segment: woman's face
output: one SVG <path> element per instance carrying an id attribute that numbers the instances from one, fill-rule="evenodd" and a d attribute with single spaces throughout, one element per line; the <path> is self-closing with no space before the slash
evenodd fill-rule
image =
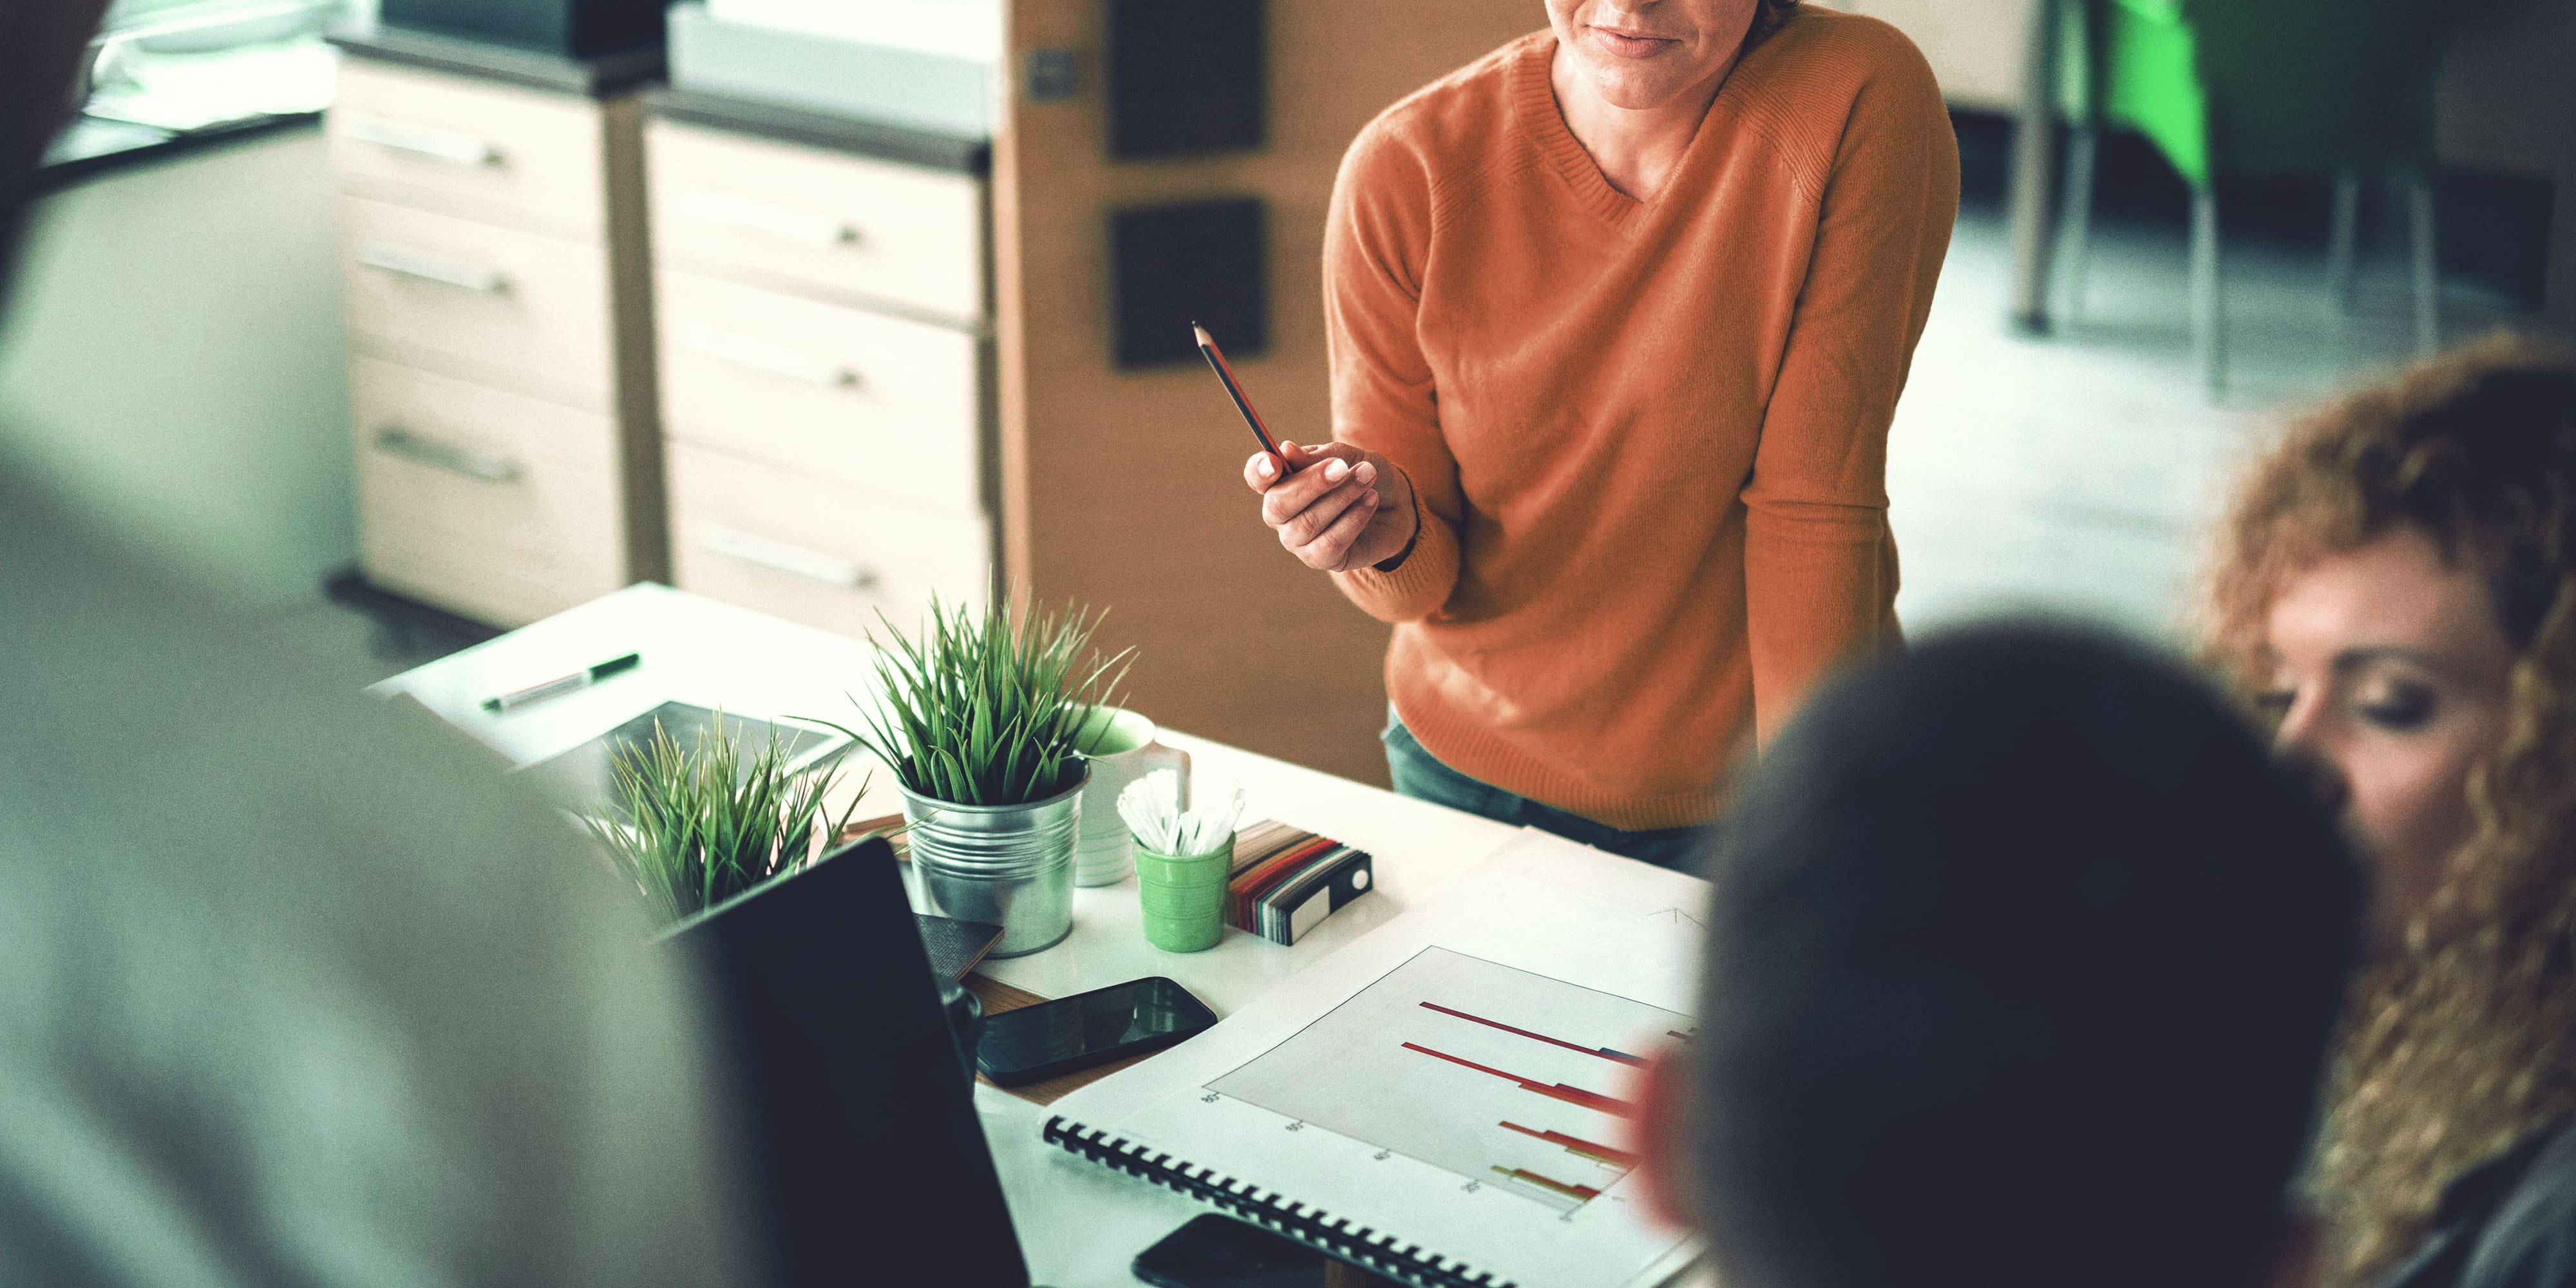
<path id="1" fill-rule="evenodd" d="M 1652 110 L 1722 74 L 1738 54 L 1761 0 L 1545 0 L 1550 26 L 1585 82 L 1612 105 L 1629 110 Z"/>
<path id="2" fill-rule="evenodd" d="M 2515 650 L 2502 631 L 2485 588 L 2472 572 L 2450 566 L 2422 533 L 2401 529 L 2355 549 L 2326 556 L 2287 578 L 2270 609 L 2265 640 L 2272 670 L 2263 704 L 2277 719 L 2280 748 L 2313 770 L 2331 805 L 2339 809 L 2378 877 L 2368 948 L 2382 959 L 2402 949 L 2405 929 L 2441 884 L 2450 858 L 2474 833 L 2466 786 L 2471 769 L 2504 738 Z M 2427 928 L 2438 939 L 2456 927 L 2433 925 Z"/>

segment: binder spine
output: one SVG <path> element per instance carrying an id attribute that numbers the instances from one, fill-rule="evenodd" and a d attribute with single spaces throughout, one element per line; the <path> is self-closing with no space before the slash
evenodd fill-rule
<path id="1" fill-rule="evenodd" d="M 1045 1126 L 1043 1139 L 1070 1152 L 1203 1201 L 1247 1221 L 1307 1244 L 1333 1256 L 1419 1288 L 1516 1288 L 1511 1282 L 1385 1235 L 1260 1188 L 1060 1116 L 1052 1116 Z"/>

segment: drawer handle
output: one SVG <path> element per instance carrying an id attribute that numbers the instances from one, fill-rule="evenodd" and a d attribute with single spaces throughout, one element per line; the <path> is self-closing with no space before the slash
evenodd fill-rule
<path id="1" fill-rule="evenodd" d="M 681 346 L 755 371 L 828 388 L 852 388 L 861 384 L 861 373 L 848 366 L 777 347 L 747 336 L 705 328 L 691 327 L 678 336 Z"/>
<path id="2" fill-rule="evenodd" d="M 346 134 L 354 140 L 390 150 L 403 152 L 460 166 L 475 167 L 499 164 L 501 152 L 490 143 L 461 132 L 406 124 L 360 116 L 351 120 Z"/>
<path id="3" fill-rule="evenodd" d="M 480 453 L 421 435 L 400 426 L 389 425 L 378 429 L 375 442 L 378 449 L 411 462 L 483 482 L 501 484 L 517 481 L 521 475 L 520 467 L 509 460 Z"/>
<path id="4" fill-rule="evenodd" d="M 700 526 L 701 547 L 711 553 L 843 589 L 861 589 L 876 585 L 877 577 L 854 561 L 805 547 L 766 538 L 713 523 Z"/>
<path id="5" fill-rule="evenodd" d="M 498 270 L 435 254 L 382 243 L 368 243 L 357 248 L 356 259 L 360 265 L 398 275 L 487 294 L 499 293 L 505 289 L 506 281 Z"/>
<path id="6" fill-rule="evenodd" d="M 854 245 L 863 241 L 862 231 L 853 224 L 825 215 L 716 193 L 691 191 L 680 194 L 679 205 L 689 215 L 738 229 L 811 245 L 833 247 Z"/>

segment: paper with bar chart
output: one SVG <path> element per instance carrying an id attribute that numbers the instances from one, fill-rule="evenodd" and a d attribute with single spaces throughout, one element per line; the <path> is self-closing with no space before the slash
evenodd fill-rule
<path id="1" fill-rule="evenodd" d="M 1624 1178 L 1634 1159 L 1614 1143 L 1626 1135 L 1628 1084 L 1644 1058 L 1610 1045 L 1691 1028 L 1687 1016 L 1441 948 L 1429 947 L 1304 1030 L 1206 1088 L 1295 1120 L 1439 1166 L 1463 1180 L 1492 1183 L 1554 1212 L 1571 1212 Z"/>
<path id="2" fill-rule="evenodd" d="M 1689 1041 L 1697 1022 L 1688 1012 L 1705 883 L 1539 836 L 1513 843 L 1459 883 L 1465 892 L 1406 913 L 1181 1047 L 1070 1096 L 1056 1107 L 1069 1121 L 1111 1131 L 1281 1203 L 1396 1236 L 1524 1288 L 1601 1288 L 1658 1283 L 1689 1260 L 1693 1248 L 1646 1218 L 1631 1182 L 1630 1117 L 1641 1065 L 1656 1051 Z"/>

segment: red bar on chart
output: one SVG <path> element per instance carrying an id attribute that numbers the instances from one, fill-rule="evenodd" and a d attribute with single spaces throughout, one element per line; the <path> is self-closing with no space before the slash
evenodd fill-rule
<path id="1" fill-rule="evenodd" d="M 1589 1047 L 1573 1042 L 1553 1037 L 1424 1000 L 1419 1006 L 1443 1014 L 1540 1042 L 1633 1066 L 1642 1066 L 1647 1062 L 1639 1057 L 1604 1047 Z"/>
<path id="2" fill-rule="evenodd" d="M 1536 1129 L 1503 1120 L 1499 1125 L 1510 1130 L 1555 1144 L 1574 1154 L 1614 1167 L 1623 1169 L 1634 1168 L 1638 1155 L 1551 1130 Z"/>
<path id="3" fill-rule="evenodd" d="M 1405 1048 L 1516 1083 L 1521 1089 L 1601 1112 L 1627 1117 L 1633 1113 L 1633 1104 L 1563 1084 L 1542 1084 L 1515 1074 L 1407 1041 L 1401 1044 Z"/>
<path id="4" fill-rule="evenodd" d="M 1557 1181 L 1526 1169 L 1508 1168 L 1496 1165 L 1491 1169 L 1509 1178 L 1527 1183 L 1583 1202 L 1598 1197 L 1601 1191 L 1596 1188 Z"/>

